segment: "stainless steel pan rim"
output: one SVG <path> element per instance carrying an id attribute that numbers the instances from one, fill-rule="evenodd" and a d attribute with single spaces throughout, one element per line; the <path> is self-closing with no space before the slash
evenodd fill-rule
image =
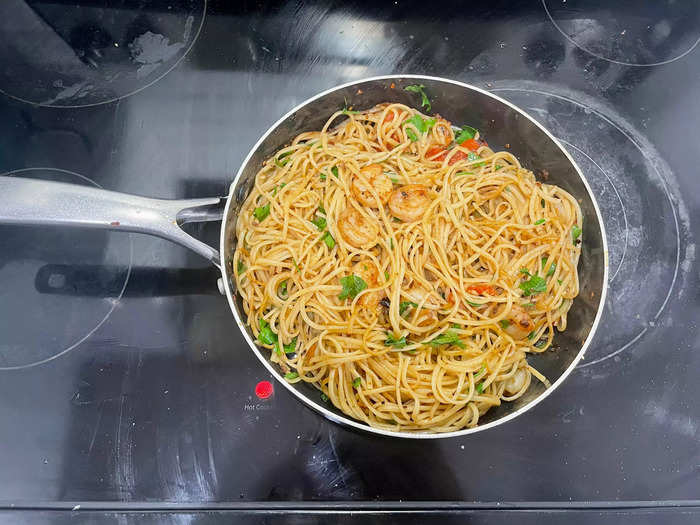
<path id="1" fill-rule="evenodd" d="M 378 435 L 411 439 L 438 439 L 464 436 L 495 427 L 509 421 L 531 409 L 547 397 L 567 378 L 583 357 L 596 332 L 605 305 L 608 283 L 608 250 L 604 225 L 599 206 L 589 185 L 575 161 L 568 152 L 548 130 L 528 114 L 506 100 L 480 88 L 461 82 L 439 77 L 419 75 L 387 75 L 366 78 L 339 85 L 313 96 L 295 107 L 273 124 L 251 149 L 242 164 L 231 185 L 229 195 L 224 212 L 224 223 L 221 228 L 220 247 L 220 264 L 226 296 L 231 310 L 245 340 L 261 362 L 275 379 L 300 400 L 334 422 Z M 333 92 L 367 82 L 399 79 L 427 80 L 453 84 L 466 89 L 475 91 L 511 108 L 544 132 L 547 136 L 563 153 L 574 168 L 592 201 L 601 235 L 603 248 L 603 276 L 598 307 L 591 328 L 578 353 L 570 364 L 553 384 L 537 397 L 517 410 L 497 420 L 471 428 L 446 433 L 398 432 L 374 428 L 364 423 L 335 413 L 306 396 L 292 387 L 256 345 L 246 329 L 246 323 L 239 315 L 235 305 L 235 291 L 232 290 L 228 266 L 226 262 L 226 245 L 229 215 L 234 197 L 234 191 L 253 155 L 273 131 L 298 111 L 312 102 Z M 235 223 L 231 222 L 229 226 L 235 228 Z"/>

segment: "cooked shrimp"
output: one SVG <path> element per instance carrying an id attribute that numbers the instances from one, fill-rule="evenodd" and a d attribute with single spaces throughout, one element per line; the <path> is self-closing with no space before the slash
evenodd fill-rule
<path id="1" fill-rule="evenodd" d="M 506 381 L 505 386 L 505 391 L 507 394 L 514 395 L 520 392 L 525 386 L 528 378 L 527 373 L 524 369 L 520 369 L 515 372 L 515 374 Z"/>
<path id="2" fill-rule="evenodd" d="M 433 142 L 441 146 L 446 147 L 452 142 L 454 134 L 452 130 L 450 122 L 442 118 L 437 118 L 436 122 L 432 129 L 432 136 Z"/>
<path id="3" fill-rule="evenodd" d="M 419 286 L 415 286 L 405 292 L 406 297 L 417 304 L 423 303 L 423 308 L 432 309 L 438 309 L 441 307 L 441 303 L 436 294 L 430 292 L 424 288 Z"/>
<path id="4" fill-rule="evenodd" d="M 354 264 L 352 273 L 364 280 L 368 288 L 375 288 L 379 286 L 379 273 L 374 263 L 369 260 L 364 260 Z M 358 300 L 358 304 L 364 307 L 376 309 L 384 293 L 380 291 L 373 291 L 363 294 Z"/>
<path id="5" fill-rule="evenodd" d="M 388 203 L 389 208 L 394 216 L 405 222 L 412 222 L 421 219 L 425 213 L 431 202 L 427 187 L 421 184 L 409 184 L 396 189 L 391 193 Z"/>
<path id="6" fill-rule="evenodd" d="M 364 216 L 358 211 L 351 207 L 342 213 L 337 223 L 338 230 L 347 243 L 359 248 L 375 244 L 377 240 L 379 229 L 377 224 Z"/>
<path id="7" fill-rule="evenodd" d="M 387 202 L 393 188 L 392 182 L 389 176 L 384 173 L 381 165 L 377 164 L 372 164 L 362 168 L 360 171 L 367 182 L 356 176 L 352 177 L 351 190 L 356 199 L 362 204 L 369 207 L 377 208 Z M 378 203 L 372 192 L 372 188 L 377 193 L 380 202 Z"/>
<path id="8" fill-rule="evenodd" d="M 508 318 L 509 324 L 505 327 L 504 331 L 512 337 L 516 339 L 522 339 L 524 338 L 535 329 L 535 324 L 525 309 L 518 305 L 513 304 Z"/>

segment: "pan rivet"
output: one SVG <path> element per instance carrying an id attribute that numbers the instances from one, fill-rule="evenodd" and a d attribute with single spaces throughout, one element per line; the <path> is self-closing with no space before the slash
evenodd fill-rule
<path id="1" fill-rule="evenodd" d="M 219 291 L 221 295 L 225 295 L 225 288 L 223 280 L 221 277 L 217 279 L 217 286 Z"/>

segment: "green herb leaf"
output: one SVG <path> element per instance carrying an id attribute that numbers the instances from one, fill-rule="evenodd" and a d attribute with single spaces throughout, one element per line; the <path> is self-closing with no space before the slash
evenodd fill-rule
<path id="1" fill-rule="evenodd" d="M 418 85 L 410 85 L 403 88 L 407 91 L 421 94 L 421 107 L 425 107 L 428 112 L 432 110 L 430 101 L 425 91 L 425 86 L 417 84 Z"/>
<path id="2" fill-rule="evenodd" d="M 510 325 L 510 321 L 504 319 L 499 321 L 499 325 L 500 325 L 502 329 L 506 329 Z"/>
<path id="3" fill-rule="evenodd" d="M 387 337 L 384 343 L 387 346 L 392 346 L 395 348 L 402 348 L 407 345 L 406 336 L 399 338 L 388 332 L 386 332 Z"/>
<path id="4" fill-rule="evenodd" d="M 449 330 L 430 341 L 427 343 L 433 346 L 444 345 L 454 345 L 464 349 L 465 345 L 461 342 L 459 334 L 452 330 Z"/>
<path id="5" fill-rule="evenodd" d="M 471 151 L 468 153 L 467 160 L 469 161 L 473 161 L 482 158 L 475 153 Z M 474 165 L 476 167 L 483 166 L 485 162 L 481 162 Z"/>
<path id="6" fill-rule="evenodd" d="M 258 207 L 255 208 L 253 213 L 256 219 L 260 222 L 261 222 L 270 215 L 270 203 L 269 203 L 264 206 Z"/>
<path id="7" fill-rule="evenodd" d="M 472 306 L 476 307 L 481 306 L 483 306 L 484 303 L 478 303 L 467 300 L 465 301 Z"/>
<path id="8" fill-rule="evenodd" d="M 278 289 L 278 295 L 282 297 L 288 296 L 287 295 L 287 279 L 280 284 L 280 285 Z"/>
<path id="9" fill-rule="evenodd" d="M 287 158 L 285 158 L 289 156 L 293 153 L 290 151 L 291 152 L 286 152 L 281 154 L 276 157 L 274 161 L 277 166 L 281 168 L 285 166 L 291 159 Z"/>
<path id="10" fill-rule="evenodd" d="M 546 274 L 546 277 L 549 277 L 554 274 L 554 273 L 556 269 L 556 263 L 552 263 L 549 268 L 549 269 Z M 541 260 L 542 267 L 544 268 L 546 264 L 548 258 L 546 257 L 542 257 Z"/>
<path id="11" fill-rule="evenodd" d="M 333 166 L 331 169 L 331 173 L 337 178 L 339 177 L 339 172 L 337 166 Z"/>
<path id="12" fill-rule="evenodd" d="M 290 343 L 282 346 L 285 354 L 292 354 L 296 352 L 297 337 L 294 337 Z"/>
<path id="13" fill-rule="evenodd" d="M 361 379 L 362 378 L 358 377 L 354 379 L 352 383 L 353 388 L 357 389 L 358 388 L 361 386 Z"/>
<path id="14" fill-rule="evenodd" d="M 519 286 L 523 291 L 523 295 L 527 296 L 546 291 L 546 280 L 540 276 L 534 275 L 528 280 L 520 283 Z"/>
<path id="15" fill-rule="evenodd" d="M 259 323 L 260 331 L 258 335 L 258 341 L 264 344 L 271 345 L 277 343 L 277 334 L 273 332 L 269 325 L 269 323 L 263 319 L 260 319 Z"/>
<path id="16" fill-rule="evenodd" d="M 542 218 L 534 222 L 534 225 L 538 225 L 542 224 L 546 222 L 546 219 Z"/>
<path id="17" fill-rule="evenodd" d="M 533 340 L 536 335 L 536 331 L 533 331 L 529 333 L 527 337 L 529 341 L 530 340 Z"/>
<path id="18" fill-rule="evenodd" d="M 455 176 L 469 175 L 473 175 L 474 174 L 473 172 L 465 171 L 460 171 L 455 174 Z"/>
<path id="19" fill-rule="evenodd" d="M 246 270 L 246 266 L 245 265 L 241 260 L 238 260 L 237 267 L 237 274 L 240 275 Z"/>
<path id="20" fill-rule="evenodd" d="M 415 308 L 419 305 L 417 303 L 410 301 L 402 301 L 399 306 L 399 311 L 400 315 L 402 315 L 411 307 Z"/>
<path id="21" fill-rule="evenodd" d="M 322 237 L 321 239 L 327 246 L 329 250 L 332 250 L 336 243 L 333 237 L 330 233 L 330 232 L 326 231 Z"/>
<path id="22" fill-rule="evenodd" d="M 319 175 L 319 177 L 321 181 L 325 181 L 327 177 L 325 173 L 324 175 L 323 173 Z"/>
<path id="23" fill-rule="evenodd" d="M 541 207 L 544 208 L 545 208 L 545 200 L 543 199 L 541 199 Z"/>
<path id="24" fill-rule="evenodd" d="M 563 282 L 561 279 L 557 279 L 558 284 L 561 285 Z"/>
<path id="25" fill-rule="evenodd" d="M 485 383 L 481 382 L 476 385 L 476 391 L 480 394 L 482 394 L 484 390 L 484 384 Z"/>
<path id="26" fill-rule="evenodd" d="M 521 268 L 519 271 L 519 273 L 524 274 L 528 276 L 530 276 L 531 275 L 528 269 L 526 268 Z"/>
<path id="27" fill-rule="evenodd" d="M 323 206 L 321 205 L 318 206 L 318 211 L 324 214 L 325 216 L 326 212 Z"/>
<path id="28" fill-rule="evenodd" d="M 474 376 L 475 378 L 481 376 L 486 370 L 486 365 L 482 365 L 482 367 L 476 372 Z"/>
<path id="29" fill-rule="evenodd" d="M 393 222 L 400 223 L 404 222 L 400 219 L 396 217 L 392 217 Z"/>
<path id="30" fill-rule="evenodd" d="M 296 372 L 287 372 L 284 377 L 288 380 L 292 380 L 298 378 L 299 376 L 300 375 Z"/>
<path id="31" fill-rule="evenodd" d="M 327 226 L 327 222 L 325 218 L 323 217 L 315 217 L 311 222 L 316 226 L 319 231 L 323 231 L 326 227 Z"/>
<path id="32" fill-rule="evenodd" d="M 323 402 L 327 402 L 329 401 L 329 397 L 324 393 L 322 393 L 321 392 L 320 397 Z"/>
<path id="33" fill-rule="evenodd" d="M 520 305 L 524 308 L 530 308 L 535 306 L 535 304 L 531 302 L 527 303 Z"/>
<path id="34" fill-rule="evenodd" d="M 388 271 L 386 271 L 384 272 L 385 280 L 388 281 L 390 277 L 390 276 Z"/>
<path id="35" fill-rule="evenodd" d="M 573 244 L 576 244 L 577 238 L 578 240 L 582 233 L 582 229 L 579 226 L 575 225 L 572 228 L 571 232 L 572 240 Z"/>
<path id="36" fill-rule="evenodd" d="M 414 142 L 418 141 L 418 138 L 414 131 L 410 128 L 407 128 L 406 130 L 406 134 L 411 141 Z"/>
<path id="37" fill-rule="evenodd" d="M 455 142 L 460 145 L 466 140 L 474 138 L 478 130 L 470 126 L 463 126 L 455 137 Z"/>
<path id="38" fill-rule="evenodd" d="M 342 290 L 339 295 L 339 299 L 343 300 L 349 297 L 355 297 L 367 287 L 366 282 L 361 278 L 353 274 L 353 275 L 340 278 L 340 282 L 342 286 Z"/>

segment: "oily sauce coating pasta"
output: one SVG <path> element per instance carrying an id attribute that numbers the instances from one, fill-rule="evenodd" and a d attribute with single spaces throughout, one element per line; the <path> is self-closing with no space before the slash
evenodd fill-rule
<path id="1" fill-rule="evenodd" d="M 233 259 L 235 279 L 251 329 L 289 380 L 313 383 L 342 413 L 375 427 L 394 431 L 447 432 L 477 425 L 481 416 L 492 407 L 524 395 L 533 377 L 549 383 L 527 363 L 527 354 L 550 348 L 555 329 L 566 330 L 567 313 L 579 291 L 577 270 L 582 220 L 577 200 L 561 188 L 539 182 L 510 152 L 495 152 L 469 127 L 458 129 L 441 117 L 429 117 L 401 104 L 383 104 L 356 114 L 334 113 L 320 131 L 304 133 L 263 164 L 236 224 L 237 244 Z"/>

